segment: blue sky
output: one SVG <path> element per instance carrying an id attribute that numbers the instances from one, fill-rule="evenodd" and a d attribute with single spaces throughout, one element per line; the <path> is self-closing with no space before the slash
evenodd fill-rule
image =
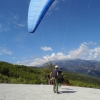
<path id="1" fill-rule="evenodd" d="M 59 60 L 70 59 L 79 59 L 92 60 L 96 60 L 100 61 L 100 4 L 100 0 L 55 0 L 55 1 L 49 9 L 38 27 L 35 33 L 29 33 L 28 30 L 27 25 L 28 9 L 30 0 L 1 0 L 0 3 L 0 61 L 4 61 L 9 62 L 15 64 L 21 64 L 31 66 L 40 65 L 49 61 Z"/>

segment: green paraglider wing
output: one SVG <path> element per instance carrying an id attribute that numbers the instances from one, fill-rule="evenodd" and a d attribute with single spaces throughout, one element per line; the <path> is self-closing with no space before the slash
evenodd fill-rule
<path id="1" fill-rule="evenodd" d="M 51 5 L 54 1 L 55 0 L 31 0 L 30 3 L 28 13 L 28 29 L 30 33 L 34 33 L 40 23 L 44 16 L 47 11 Z"/>

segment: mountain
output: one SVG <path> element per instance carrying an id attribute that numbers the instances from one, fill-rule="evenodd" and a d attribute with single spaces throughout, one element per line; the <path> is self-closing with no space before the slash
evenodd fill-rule
<path id="1" fill-rule="evenodd" d="M 90 60 L 85 60 L 78 59 L 74 60 L 61 60 L 49 62 L 52 63 L 54 65 L 58 65 L 59 67 L 63 69 L 63 71 L 67 71 L 80 73 L 88 75 L 93 76 L 100 78 L 100 61 Z"/>

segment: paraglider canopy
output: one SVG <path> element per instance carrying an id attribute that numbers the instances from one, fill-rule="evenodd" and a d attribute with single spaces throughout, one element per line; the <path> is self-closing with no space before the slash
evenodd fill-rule
<path id="1" fill-rule="evenodd" d="M 34 33 L 40 23 L 44 16 L 47 11 L 51 5 L 54 1 L 55 0 L 31 0 L 30 3 L 28 13 L 28 29 L 30 33 Z"/>

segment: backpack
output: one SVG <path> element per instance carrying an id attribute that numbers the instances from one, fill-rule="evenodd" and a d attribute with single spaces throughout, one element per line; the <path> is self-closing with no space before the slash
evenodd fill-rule
<path id="1" fill-rule="evenodd" d="M 62 83 L 64 80 L 62 73 L 59 73 L 57 79 L 58 83 Z"/>
<path id="2" fill-rule="evenodd" d="M 52 72 L 52 77 L 58 78 L 57 77 L 57 75 L 58 69 L 54 69 Z"/>

